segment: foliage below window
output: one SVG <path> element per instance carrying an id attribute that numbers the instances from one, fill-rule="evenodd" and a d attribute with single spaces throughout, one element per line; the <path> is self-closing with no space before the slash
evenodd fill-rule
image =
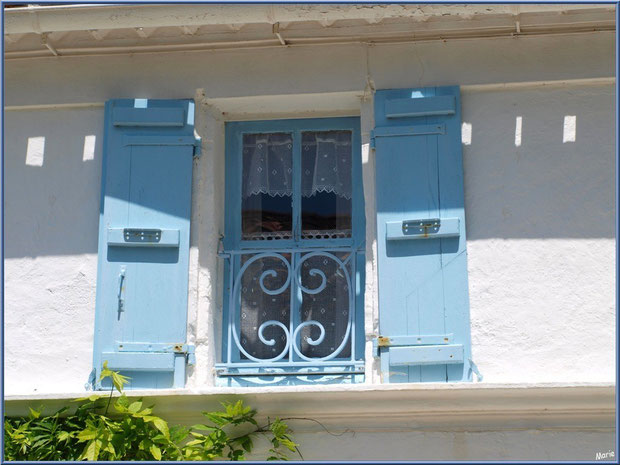
<path id="1" fill-rule="evenodd" d="M 31 408 L 29 418 L 6 418 L 4 424 L 5 460 L 114 460 L 118 461 L 135 460 L 242 460 L 253 448 L 253 439 L 259 434 L 267 435 L 271 444 L 269 460 L 287 460 L 284 450 L 297 451 L 297 446 L 291 439 L 287 425 L 278 419 L 266 425 L 259 425 L 255 419 L 256 411 L 244 405 L 241 400 L 234 404 L 224 404 L 224 411 L 202 412 L 208 421 L 191 427 L 171 426 L 163 419 L 152 414 L 153 406 L 145 407 L 141 400 L 131 400 L 121 391 L 127 379 L 123 376 L 110 370 L 105 363 L 100 378 L 110 378 L 121 395 L 113 402 L 111 391 L 109 397 L 93 396 L 74 400 L 79 403 L 74 413 L 65 413 L 69 410 L 67 406 L 50 416 L 41 416 L 41 412 Z M 112 404 L 115 412 L 109 412 Z"/>

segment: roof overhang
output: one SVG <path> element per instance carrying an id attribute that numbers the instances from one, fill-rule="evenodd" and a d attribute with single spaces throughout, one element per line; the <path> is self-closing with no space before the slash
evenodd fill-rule
<path id="1" fill-rule="evenodd" d="M 29 6 L 5 9 L 5 58 L 13 58 L 197 50 L 261 47 L 287 47 L 349 43 L 392 43 L 437 40 L 528 36 L 546 34 L 590 33 L 600 31 L 615 32 L 615 4 L 466 4 L 331 4 L 150 4 Z"/>

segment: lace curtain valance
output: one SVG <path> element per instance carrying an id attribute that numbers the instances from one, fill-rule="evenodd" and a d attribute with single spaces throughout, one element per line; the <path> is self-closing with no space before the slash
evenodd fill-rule
<path id="1" fill-rule="evenodd" d="M 347 199 L 351 199 L 351 133 L 347 131 L 328 131 L 324 132 L 303 132 L 301 144 L 301 180 L 302 196 L 309 197 L 321 192 L 330 192 Z M 293 140 L 291 134 L 281 133 L 272 133 L 268 134 L 246 134 L 243 140 L 243 194 L 245 198 L 260 193 L 276 196 L 291 196 L 293 185 Z"/>

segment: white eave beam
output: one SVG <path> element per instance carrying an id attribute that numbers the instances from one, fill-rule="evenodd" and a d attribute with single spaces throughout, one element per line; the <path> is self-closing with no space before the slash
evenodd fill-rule
<path id="1" fill-rule="evenodd" d="M 5 9 L 4 16 L 4 33 L 9 34 L 72 31 L 94 29 L 98 30 L 132 28 L 184 27 L 238 23 L 283 23 L 309 21 L 316 21 L 329 24 L 339 20 L 361 19 L 373 23 L 386 19 L 407 18 L 417 21 L 424 21 L 434 17 L 450 16 L 466 18 L 476 15 L 517 15 L 527 13 L 545 13 L 587 9 L 614 9 L 614 4 L 550 4 L 490 5 L 486 4 L 452 5 L 429 4 L 423 5 L 406 4 L 402 5 L 388 4 L 366 5 L 344 4 L 299 5 L 291 4 L 265 4 L 223 5 L 219 4 L 183 5 L 162 4 L 124 5 L 81 5 L 35 6 Z"/>

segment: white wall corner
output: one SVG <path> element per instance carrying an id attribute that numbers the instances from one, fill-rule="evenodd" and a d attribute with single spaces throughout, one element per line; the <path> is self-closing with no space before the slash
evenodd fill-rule
<path id="1" fill-rule="evenodd" d="M 220 205 L 224 185 L 222 181 L 224 168 L 220 169 L 220 159 L 223 159 L 223 122 L 205 102 L 205 94 L 203 89 L 197 89 L 195 96 L 197 105 L 195 127 L 196 132 L 201 138 L 201 156 L 197 159 L 194 179 L 199 181 L 194 197 L 195 203 L 192 215 L 192 223 L 198 232 L 196 245 L 198 249 L 196 265 L 197 273 L 196 298 L 194 304 L 195 312 L 189 311 L 189 315 L 194 315 L 196 340 L 196 366 L 194 375 L 189 386 L 214 386 L 215 382 L 213 367 L 218 357 L 221 338 L 219 334 L 221 326 L 221 310 L 218 274 L 220 260 L 217 255 L 220 235 L 223 228 L 223 212 Z"/>
<path id="2" fill-rule="evenodd" d="M 378 310 L 377 273 L 376 223 L 375 178 L 375 150 L 370 148 L 370 135 L 374 127 L 374 94 L 369 92 L 362 101 L 360 114 L 362 149 L 362 169 L 364 192 L 364 200 L 366 220 L 366 257 L 364 307 L 366 348 L 365 353 L 365 361 L 366 383 L 379 383 L 379 361 L 373 357 L 372 339 L 378 335 Z"/>

